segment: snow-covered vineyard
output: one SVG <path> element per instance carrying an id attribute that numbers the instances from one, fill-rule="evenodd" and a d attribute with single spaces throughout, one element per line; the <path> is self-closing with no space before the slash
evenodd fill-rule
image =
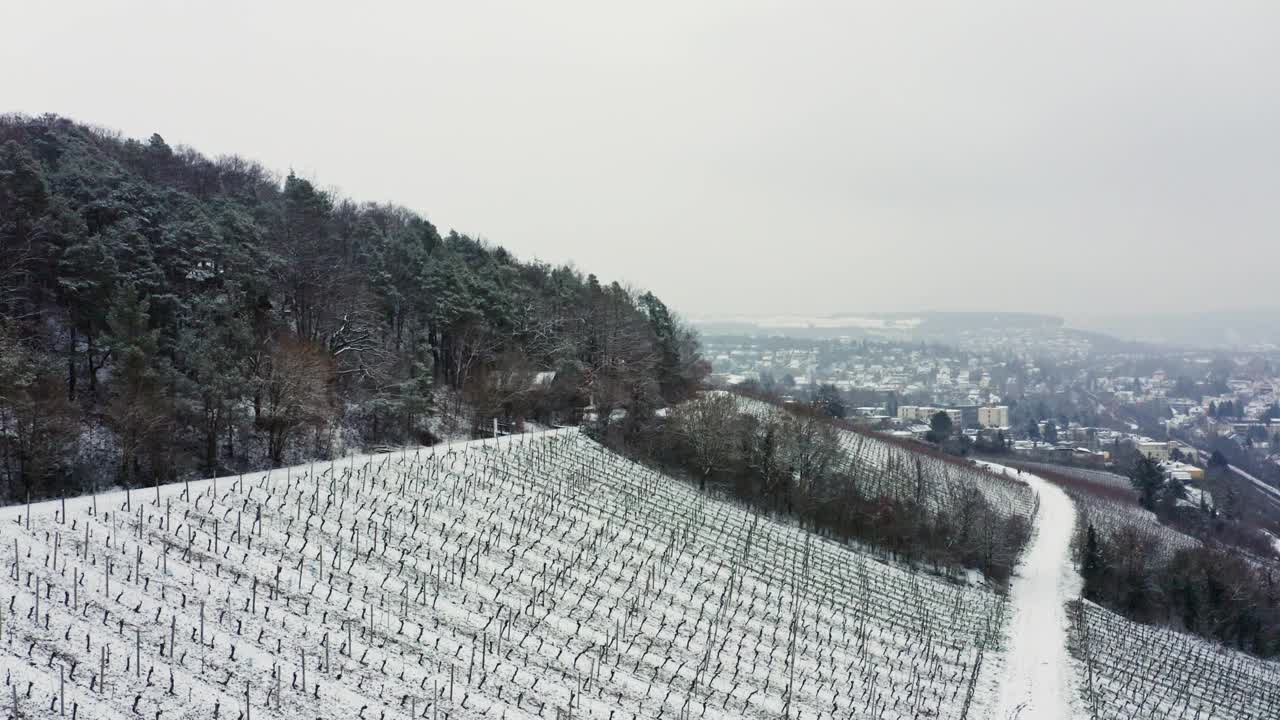
<path id="1" fill-rule="evenodd" d="M 1139 506 L 1135 500 L 1122 500 L 1123 495 L 1132 492 L 1132 486 L 1126 478 L 1111 473 L 1078 468 L 1043 466 L 1037 468 L 1035 463 L 1029 463 L 1033 470 L 1042 471 L 1047 470 L 1063 475 L 1083 478 L 1097 488 L 1113 488 L 1122 494 L 1118 496 L 1092 491 L 1088 488 L 1065 483 L 1060 484 L 1074 502 L 1077 515 L 1077 533 L 1082 534 L 1091 524 L 1102 537 L 1111 538 L 1122 531 L 1137 530 L 1145 541 L 1147 552 L 1153 556 L 1167 557 L 1179 550 L 1200 546 L 1200 541 L 1160 522 L 1153 512 Z"/>
<path id="2" fill-rule="evenodd" d="M 1195 547 L 1200 544 L 1198 540 L 1159 522 L 1152 512 L 1143 508 L 1083 492 L 1067 489 L 1075 504 L 1080 517 L 1079 528 L 1083 529 L 1092 525 L 1099 534 L 1109 538 L 1122 531 L 1137 530 L 1147 541 L 1145 546 L 1152 556 L 1167 557 L 1181 549 Z"/>
<path id="3" fill-rule="evenodd" d="M 1084 601 L 1072 613 L 1073 651 L 1084 660 L 1086 678 L 1082 681 L 1089 716 L 1103 720 L 1268 720 L 1280 717 L 1280 665 L 1223 648 L 1218 644 L 1163 628 L 1138 624 Z"/>
<path id="4" fill-rule="evenodd" d="M 1003 516 L 1019 516 L 1029 525 L 1033 522 L 1037 503 L 1037 496 L 1026 484 L 978 467 L 947 461 L 918 452 L 914 452 L 882 439 L 848 430 L 837 430 L 839 443 L 846 470 L 867 496 L 917 500 L 931 512 L 956 513 L 975 492 Z M 739 396 L 738 401 L 742 411 L 762 419 L 783 412 L 780 408 L 758 400 Z"/>
<path id="5" fill-rule="evenodd" d="M 1036 512 L 1036 494 L 1022 483 L 977 467 L 966 467 L 910 451 L 870 436 L 843 430 L 839 434 L 841 446 L 853 477 L 868 489 L 868 495 L 904 499 L 917 498 L 932 512 L 953 512 L 965 502 L 968 493 L 976 492 L 1002 514 L 1021 517 L 1030 525 Z"/>
<path id="6" fill-rule="evenodd" d="M 983 700 L 972 693 L 983 658 L 998 643 L 1005 612 L 1000 596 L 983 587 L 956 584 L 905 570 L 722 501 L 714 500 L 610 453 L 572 430 L 391 454 L 169 487 L 5 509 L 0 515 L 0 546 L 8 555 L 0 639 L 6 683 L 4 702 L 25 717 L 134 718 L 727 718 L 980 718 Z"/>

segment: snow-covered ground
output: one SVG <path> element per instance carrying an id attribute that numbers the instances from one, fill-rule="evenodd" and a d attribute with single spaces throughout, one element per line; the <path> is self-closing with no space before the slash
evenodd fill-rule
<path id="1" fill-rule="evenodd" d="M 693 718 L 976 718 L 989 701 L 975 684 L 1003 629 L 1005 601 L 988 588 L 917 573 L 728 502 L 718 501 L 611 453 L 572 429 L 359 458 L 182 485 L 82 498 L 0 510 L 0 549 L 8 565 L 0 583 L 0 659 L 5 678 L 0 707 L 16 701 L 23 718 L 357 718 Z"/>
<path id="2" fill-rule="evenodd" d="M 1077 654 L 1084 658 L 1084 698 L 1088 716 L 1100 720 L 1274 720 L 1280 717 L 1280 663 L 1263 660 L 1225 648 L 1214 642 L 1164 628 L 1135 623 L 1086 601 L 1073 614 L 1073 637 Z"/>
<path id="3" fill-rule="evenodd" d="M 995 655 L 985 669 L 980 682 L 994 701 L 982 716 L 996 720 L 1067 720 L 1086 716 L 1077 707 L 1078 690 L 1076 666 L 1068 651 L 1070 625 L 1065 604 L 1080 597 L 1081 579 L 1072 564 L 1070 550 L 1076 515 L 1072 501 L 1060 488 L 1036 476 L 989 463 L 982 463 L 992 470 L 1014 476 L 1030 485 L 1039 498 L 1034 536 L 1018 567 L 1010 591 L 1010 619 L 1006 652 Z"/>
<path id="4" fill-rule="evenodd" d="M 1166 558 L 1181 549 L 1198 547 L 1201 541 L 1160 522 L 1153 512 L 1139 506 L 1135 496 L 1118 496 L 1114 493 L 1098 492 L 1086 487 L 1069 484 L 1061 487 L 1074 502 L 1077 517 L 1076 540 L 1080 540 L 1086 528 L 1091 526 L 1104 538 L 1111 539 L 1119 532 L 1133 530 L 1139 531 L 1149 554 Z M 1082 477 L 1094 484 L 1108 485 L 1131 492 L 1131 485 L 1127 479 L 1112 473 L 1075 468 L 1056 467 L 1045 465 L 1044 469 L 1071 476 Z"/>
<path id="5" fill-rule="evenodd" d="M 1276 553 L 1280 555 L 1280 538 L 1275 535 L 1264 530 L 1263 533 L 1269 540 Z"/>
<path id="6" fill-rule="evenodd" d="M 974 716 L 996 720 L 1070 720 L 1077 717 L 1104 720 L 1273 720 L 1280 717 L 1280 664 L 1224 649 L 1216 643 L 1167 629 L 1135 623 L 1086 601 L 1079 601 L 1081 581 L 1071 562 L 1070 549 L 1077 513 L 1071 498 L 1060 488 L 1024 471 L 1018 477 L 1037 491 L 1040 500 L 1035 536 L 1011 585 L 1007 646 L 1003 652 L 992 655 L 982 670 L 979 695 L 994 701 Z M 1137 523 L 1170 548 L 1195 541 L 1174 531 L 1158 532 L 1159 525 L 1137 508 L 1076 492 L 1083 518 L 1105 532 L 1114 526 Z M 988 463 L 993 470 L 1017 473 Z"/>
<path id="7" fill-rule="evenodd" d="M 845 471 L 867 496 L 912 500 L 919 499 L 930 512 L 955 514 L 970 490 L 976 490 L 1001 516 L 1020 516 L 1030 525 L 1036 494 L 1022 481 L 996 473 L 985 472 L 960 462 L 951 462 L 910 450 L 870 433 L 860 433 L 842 429 L 837 434 Z M 761 401 L 739 396 L 738 401 L 741 411 L 763 419 L 785 411 L 777 407 Z"/>

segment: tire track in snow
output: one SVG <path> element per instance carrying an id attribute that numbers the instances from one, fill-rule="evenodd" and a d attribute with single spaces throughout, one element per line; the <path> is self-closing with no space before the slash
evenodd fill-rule
<path id="1" fill-rule="evenodd" d="M 1034 534 L 1016 570 L 1010 591 L 1006 650 L 983 669 L 979 685 L 984 689 L 989 705 L 982 717 L 998 720 L 1071 720 L 1084 714 L 1077 712 L 1078 698 L 1075 663 L 1068 651 L 1069 624 L 1065 604 L 1080 597 L 1082 581 L 1072 565 L 1070 546 L 1076 518 L 1075 506 L 1064 491 L 1039 477 L 993 464 L 983 463 L 995 472 L 1004 472 L 1026 482 L 1037 492 L 1040 502 Z"/>

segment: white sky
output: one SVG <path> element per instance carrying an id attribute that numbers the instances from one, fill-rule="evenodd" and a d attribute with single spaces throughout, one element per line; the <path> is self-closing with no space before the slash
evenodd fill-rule
<path id="1" fill-rule="evenodd" d="M 421 212 L 439 226 L 485 237 L 516 252 L 651 288 L 687 315 L 937 309 L 1073 312 L 1201 310 L 1274 305 L 1280 253 L 1280 2 L 1221 0 L 882 2 L 423 2 L 49 1 L 0 4 L 0 111 L 53 112 L 143 138 L 153 132 L 211 154 L 237 153 L 283 172 L 290 168 L 359 200 L 395 201 Z"/>

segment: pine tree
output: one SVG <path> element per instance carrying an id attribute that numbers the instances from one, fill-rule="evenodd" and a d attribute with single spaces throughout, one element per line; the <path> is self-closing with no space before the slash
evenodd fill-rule
<path id="1" fill-rule="evenodd" d="M 952 420 L 949 414 L 944 411 L 939 411 L 930 417 L 930 435 L 932 441 L 941 443 L 950 438 L 954 428 Z"/>
<path id="2" fill-rule="evenodd" d="M 42 216 L 50 202 L 50 190 L 40 166 L 28 150 L 11 140 L 0 147 L 0 237 L 8 236 L 14 241 L 13 247 L 26 244 L 30 233 L 38 218 Z"/>
<path id="3" fill-rule="evenodd" d="M 212 299 L 197 309 L 190 321 L 190 331 L 183 334 L 179 345 L 184 395 L 193 401 L 192 425 L 203 431 L 203 471 L 211 477 L 218 470 L 217 444 L 220 433 L 228 426 L 240 398 L 244 397 L 247 387 L 246 357 L 238 350 L 252 345 L 252 333 L 244 319 L 236 314 L 236 300 L 224 295 Z"/>
<path id="4" fill-rule="evenodd" d="M 445 427 L 503 376 L 501 412 L 548 421 L 567 419 L 593 400 L 649 423 L 659 402 L 673 405 L 693 395 L 710 368 L 699 358 L 697 337 L 658 298 L 586 276 L 571 267 L 519 261 L 501 248 L 454 232 L 443 238 L 432 223 L 403 208 L 346 201 L 293 174 L 282 180 L 265 168 L 237 157 L 206 158 L 188 149 L 175 150 L 159 135 L 130 141 L 53 116 L 0 118 L 0 322 L 13 341 L 30 350 L 38 384 L 0 373 L 0 417 L 13 418 L 25 408 L 53 408 L 49 390 L 61 395 L 78 430 L 101 417 L 115 434 L 110 461 L 55 447 L 67 466 L 60 476 L 84 482 L 118 462 L 120 481 L 133 484 L 174 467 L 209 473 L 223 464 L 253 467 L 264 454 L 278 463 L 308 437 L 321 454 L 339 423 L 368 445 L 434 438 L 427 414 L 440 411 Z M 0 473 L 33 466 L 26 443 L 0 431 Z M 555 385 L 534 393 L 525 377 L 544 370 L 556 371 Z"/>
<path id="5" fill-rule="evenodd" d="M 120 443 L 120 481 L 127 486 L 137 481 L 141 463 L 140 453 L 146 443 L 157 438 L 158 431 L 166 419 L 156 387 L 157 372 L 152 364 L 158 349 L 159 331 L 150 328 L 149 302 L 139 297 L 137 290 L 131 283 L 118 288 L 106 317 L 107 331 L 105 339 L 113 358 L 112 395 L 107 414 Z"/>
<path id="6" fill-rule="evenodd" d="M 815 406 L 828 416 L 834 418 L 844 418 L 847 413 L 847 408 L 839 390 L 835 385 L 827 383 L 820 386 L 816 392 L 814 402 Z"/>
<path id="7" fill-rule="evenodd" d="M 668 402 L 676 403 L 688 398 L 697 386 L 698 372 L 689 366 L 698 360 L 696 354 L 688 351 L 694 346 L 687 332 L 663 302 L 649 291 L 638 297 L 639 308 L 647 315 L 658 355 L 655 368 L 661 394 Z"/>
<path id="8" fill-rule="evenodd" d="M 899 403 L 896 391 L 889 391 L 886 403 L 886 414 L 892 417 L 897 417 L 899 405 Z"/>
<path id="9" fill-rule="evenodd" d="M 1096 601 L 1100 598 L 1102 581 L 1106 571 L 1106 561 L 1094 526 L 1090 524 L 1087 529 L 1086 541 L 1081 564 L 1081 574 L 1084 581 L 1083 595 L 1087 599 Z"/>
<path id="10" fill-rule="evenodd" d="M 1160 491 L 1164 483 L 1164 475 L 1157 462 L 1150 457 L 1144 455 L 1139 457 L 1129 475 L 1130 481 L 1139 494 L 1139 501 L 1141 506 L 1149 510 L 1155 510 Z"/>

